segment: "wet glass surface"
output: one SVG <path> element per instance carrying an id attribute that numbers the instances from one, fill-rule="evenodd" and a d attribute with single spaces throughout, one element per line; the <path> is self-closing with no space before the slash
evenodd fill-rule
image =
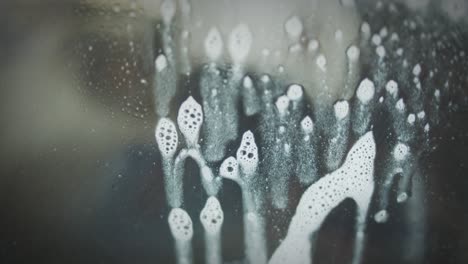
<path id="1" fill-rule="evenodd" d="M 62 1 L 9 0 L 0 2 L 1 171 L 0 186 L 0 263 L 176 263 L 174 240 L 168 222 L 171 207 L 164 180 L 164 161 L 155 138 L 155 128 L 164 115 L 178 125 L 177 154 L 188 145 L 177 121 L 179 107 L 191 96 L 203 107 L 204 117 L 199 144 L 209 167 L 217 177 L 223 161 L 230 156 L 236 157 L 244 132 L 252 130 L 259 153 L 259 173 L 264 179 L 252 192 L 262 190 L 266 203 L 259 209 L 265 220 L 265 235 L 268 259 L 272 256 L 287 235 L 289 226 L 304 192 L 319 179 L 339 168 L 352 147 L 365 132 L 372 130 L 376 148 L 373 176 L 375 187 L 367 216 L 361 263 L 468 263 L 468 202 L 466 173 L 468 144 L 468 81 L 467 2 L 461 1 L 361 1 L 344 13 L 340 10 L 354 1 L 342 1 L 315 12 L 307 1 L 292 1 L 283 9 L 271 2 L 269 9 L 254 1 L 251 5 L 210 6 L 210 1 L 193 1 L 190 20 L 184 20 L 183 1 L 176 1 L 179 7 L 171 33 L 165 33 L 164 13 L 160 1 Z M 313 263 L 348 263 L 355 258 L 356 197 L 331 207 L 318 231 L 311 238 Z M 223 177 L 221 190 L 216 193 L 224 214 L 221 232 L 222 257 L 225 262 L 241 264 L 245 256 L 244 213 L 247 204 L 237 183 Z M 183 176 L 183 207 L 193 222 L 193 258 L 195 263 L 205 263 L 205 234 L 200 215 L 208 197 L 196 159 L 186 159 Z M 223 112 L 220 119 L 208 115 L 206 103 L 210 103 L 202 84 L 210 61 L 217 61 L 221 82 L 245 89 L 244 75 L 249 75 L 256 90 L 251 94 L 221 94 Z M 246 58 L 228 48 L 230 32 L 242 21 L 252 33 L 252 48 Z M 299 122 L 309 115 L 315 124 L 315 154 L 301 148 L 300 131 L 308 131 Z M 304 107 L 281 120 L 282 98 L 293 108 L 295 94 L 287 94 L 291 84 L 299 84 Z M 214 43 L 207 52 L 204 43 L 212 27 L 217 27 L 224 42 L 223 54 L 217 57 Z M 373 84 L 372 107 L 361 113 L 357 110 L 368 94 L 363 86 L 361 95 L 356 91 L 366 77 Z M 411 157 L 399 163 L 394 151 L 398 142 L 409 146 Z M 171 76 L 158 70 L 157 58 L 162 54 L 175 70 Z M 349 49 L 352 44 L 359 49 L 356 72 L 351 71 Z M 305 167 L 306 184 L 299 177 L 301 165 L 312 159 L 307 155 L 315 155 L 315 167 Z M 405 101 L 403 124 L 398 125 L 398 99 Z M 174 36 L 174 59 L 168 53 L 167 34 Z M 363 121 L 355 118 L 370 112 L 369 123 L 360 131 Z M 390 79 L 399 87 L 397 98 L 392 97 Z M 178 89 L 162 91 L 157 88 L 175 83 Z M 285 141 L 295 154 L 283 156 Z M 268 139 L 268 132 L 279 131 L 282 125 L 287 134 L 277 133 Z M 264 74 L 270 75 L 271 87 L 264 83 Z M 240 64 L 242 79 L 233 74 Z M 322 72 L 321 54 L 325 58 L 326 72 Z M 336 147 L 330 147 L 332 137 L 338 138 Z M 232 121 L 232 113 L 238 111 L 238 122 Z M 341 134 L 340 124 L 347 124 L 346 133 Z M 260 96 L 270 88 L 271 98 Z M 184 37 L 184 29 L 190 29 L 190 38 Z M 211 127 L 217 136 L 213 137 L 207 127 Z M 190 48 L 184 58 L 184 45 Z M 249 111 L 243 101 L 251 102 Z M 315 15 L 306 20 L 309 11 Z M 389 181 L 388 174 L 397 175 Z"/>

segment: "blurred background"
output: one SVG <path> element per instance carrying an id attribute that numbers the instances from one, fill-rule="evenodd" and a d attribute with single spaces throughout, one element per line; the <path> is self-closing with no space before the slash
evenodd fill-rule
<path id="1" fill-rule="evenodd" d="M 152 86 L 154 75 L 154 59 L 160 50 L 157 25 L 159 21 L 157 1 L 53 0 L 2 0 L 0 4 L 0 254 L 0 263 L 174 263 L 173 248 L 166 218 L 169 213 L 165 203 L 160 160 L 154 138 L 154 128 L 157 121 L 154 112 Z M 437 141 L 431 154 L 423 157 L 423 193 L 421 202 L 425 209 L 423 223 L 405 216 L 406 208 L 395 209 L 395 217 L 386 225 L 370 224 L 365 263 L 413 263 L 414 258 L 403 256 L 405 242 L 411 241 L 410 232 L 423 226 L 424 241 L 417 263 L 468 263 L 468 108 L 463 98 L 454 98 L 462 102 L 443 121 L 446 125 L 433 131 Z M 348 243 L 352 236 L 352 213 L 346 214 L 353 205 L 347 203 L 330 216 L 322 230 L 316 263 L 344 263 L 351 251 Z M 229 262 L 242 257 L 241 205 L 236 200 L 240 191 L 227 183 L 220 198 L 225 207 L 225 226 L 223 230 L 224 256 Z M 195 165 L 187 162 L 188 196 L 192 197 L 195 205 L 188 211 L 197 216 L 205 200 Z M 200 263 L 203 245 L 200 224 L 195 222 L 195 253 Z M 461 28 L 466 27 L 466 15 L 449 22 Z M 466 31 L 459 36 L 460 45 L 467 47 Z M 181 96 L 173 103 L 180 106 Z M 467 60 L 457 63 L 467 65 Z"/>

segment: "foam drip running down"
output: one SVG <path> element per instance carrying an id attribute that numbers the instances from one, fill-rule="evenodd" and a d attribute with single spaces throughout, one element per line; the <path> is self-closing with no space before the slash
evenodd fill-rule
<path id="1" fill-rule="evenodd" d="M 229 141 L 232 136 L 226 134 L 224 128 L 225 119 L 231 120 L 235 121 L 235 117 L 231 117 L 227 111 L 224 97 L 228 95 L 225 85 L 224 79 L 221 75 L 221 71 L 218 66 L 218 62 L 223 53 L 224 43 L 218 28 L 212 28 L 209 32 L 205 40 L 205 54 L 211 61 L 202 68 L 200 80 L 200 90 L 203 101 L 203 109 L 205 113 L 205 125 L 203 129 L 203 136 L 205 143 L 203 146 L 203 152 L 204 156 L 208 161 L 213 162 L 219 161 L 224 157 L 225 149 Z"/>
<path id="2" fill-rule="evenodd" d="M 333 171 L 337 169 L 340 165 L 346 153 L 346 150 L 348 146 L 349 130 L 350 123 L 349 112 L 349 103 L 346 101 L 339 101 L 334 104 L 334 108 L 335 120 L 330 128 L 326 160 L 327 171 Z"/>
<path id="3" fill-rule="evenodd" d="M 300 133 L 297 148 L 298 157 L 298 161 L 296 168 L 296 173 L 300 183 L 304 186 L 308 186 L 314 182 L 318 178 L 317 167 L 317 145 L 313 120 L 307 115 L 300 123 Z"/>
<path id="4" fill-rule="evenodd" d="M 203 114 L 201 106 L 190 96 L 187 100 L 183 102 L 179 109 L 179 113 L 177 119 L 178 125 L 181 132 L 185 136 L 186 143 L 189 148 L 197 148 L 200 131 L 201 126 L 203 121 Z"/>
<path id="5" fill-rule="evenodd" d="M 369 127 L 371 120 L 371 116 L 374 108 L 375 102 L 373 101 L 375 93 L 375 88 L 374 83 L 370 80 L 366 78 L 360 83 L 357 89 L 355 98 L 354 103 L 352 117 L 352 129 L 355 136 L 358 137 L 362 135 L 366 132 Z"/>
<path id="6" fill-rule="evenodd" d="M 154 100 L 156 107 L 156 114 L 161 117 L 165 117 L 169 114 L 170 108 L 170 103 L 175 94 L 176 90 L 176 73 L 172 67 L 168 63 L 167 57 L 163 54 L 159 54 L 155 60 L 155 79 L 153 88 L 154 92 Z"/>
<path id="7" fill-rule="evenodd" d="M 243 214 L 244 226 L 245 253 L 248 263 L 267 263 L 267 252 L 265 236 L 265 225 L 263 216 L 261 211 L 263 203 L 263 198 L 264 194 L 261 185 L 261 180 L 257 172 L 258 168 L 258 151 L 254 136 L 252 132 L 248 131 L 244 133 L 240 146 L 237 151 L 236 158 L 230 157 L 223 161 L 220 168 L 220 176 L 227 179 L 235 181 L 241 187 L 244 215 Z"/>
<path id="8" fill-rule="evenodd" d="M 379 223 L 383 223 L 387 221 L 389 217 L 389 214 L 387 208 L 389 203 L 390 197 L 390 189 L 395 179 L 395 175 L 401 175 L 401 177 L 405 177 L 405 171 L 408 171 L 408 167 L 411 161 L 408 157 L 410 153 L 410 148 L 405 144 L 400 142 L 395 145 L 393 150 L 392 155 L 386 163 L 384 172 L 386 177 L 380 192 L 379 207 L 380 209 L 374 216 L 375 221 Z"/>
<path id="9" fill-rule="evenodd" d="M 216 195 L 219 190 L 220 186 L 219 178 L 215 177 L 212 171 L 208 166 L 206 161 L 202 154 L 198 143 L 200 130 L 203 122 L 203 114 L 201 105 L 190 96 L 181 105 L 179 109 L 177 120 L 180 131 L 184 136 L 187 148 L 180 152 L 175 162 L 174 169 L 174 177 L 182 178 L 184 161 L 188 157 L 192 158 L 197 164 L 200 170 L 200 174 L 202 179 L 202 184 L 206 192 L 211 196 Z"/>
<path id="10" fill-rule="evenodd" d="M 269 263 L 271 264 L 298 263 L 310 263 L 311 257 L 311 248 L 310 238 L 320 227 L 327 215 L 346 198 L 351 198 L 356 202 L 357 206 L 356 237 L 352 264 L 360 263 L 364 242 L 364 235 L 367 212 L 374 189 L 374 182 L 373 178 L 374 168 L 374 161 L 376 152 L 374 138 L 372 132 L 368 132 L 356 142 L 349 152 L 343 165 L 335 171 L 326 175 L 308 188 L 302 196 L 296 209 L 296 212 L 290 223 L 287 235 L 283 241 L 274 253 Z"/>
<path id="11" fill-rule="evenodd" d="M 192 220 L 185 210 L 178 208 L 173 208 L 168 217 L 168 221 L 171 233 L 173 238 L 174 238 L 177 264 L 189 264 L 193 263 L 193 252 L 192 248 L 193 228 Z"/>
<path id="12" fill-rule="evenodd" d="M 205 263 L 210 264 L 223 264 L 222 256 L 221 235 L 221 229 L 223 222 L 224 218 L 224 214 L 222 210 L 221 206 L 217 198 L 213 196 L 208 198 L 206 203 L 200 214 L 200 220 L 204 229 L 205 243 Z"/>
<path id="13" fill-rule="evenodd" d="M 183 201 L 183 182 L 181 177 L 177 177 L 178 175 L 173 175 L 174 165 L 173 160 L 176 150 L 178 146 L 178 136 L 175 124 L 170 120 L 166 118 L 161 118 L 156 126 L 155 133 L 156 141 L 162 157 L 162 161 L 164 177 L 166 196 L 169 205 L 174 208 L 176 207 L 180 207 Z"/>
<path id="14" fill-rule="evenodd" d="M 285 209 L 288 204 L 289 187 L 288 183 L 292 172 L 292 153 L 291 148 L 293 136 L 290 129 L 288 126 L 288 120 L 290 117 L 289 104 L 290 106 L 290 99 L 285 95 L 278 97 L 275 103 L 277 113 L 275 130 L 276 132 L 273 144 L 272 145 L 272 154 L 270 162 L 271 170 L 269 174 L 271 191 L 271 196 L 274 208 Z"/>

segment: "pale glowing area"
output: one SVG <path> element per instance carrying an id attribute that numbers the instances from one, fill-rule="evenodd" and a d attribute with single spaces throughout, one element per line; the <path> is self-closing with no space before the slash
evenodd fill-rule
<path id="1" fill-rule="evenodd" d="M 190 2 L 189 14 L 177 11 L 171 25 L 189 33 L 190 39 L 186 48 L 192 64 L 198 65 L 214 61 L 237 64 L 242 66 L 248 70 L 262 73 L 277 74 L 280 70 L 283 80 L 302 84 L 306 95 L 310 98 L 322 94 L 329 94 L 323 99 L 349 99 L 354 92 L 355 87 L 347 87 L 344 92 L 348 65 L 347 49 L 359 39 L 360 18 L 352 1 L 345 1 L 343 5 L 340 1 L 316 0 L 295 0 L 291 1 L 273 0 L 234 1 L 196 0 Z M 163 1 L 159 0 L 154 3 L 146 3 L 154 9 L 145 9 L 157 18 L 162 16 L 165 26 L 170 20 L 173 11 L 168 0 Z M 318 66 L 321 70 L 320 77 L 308 73 Z M 172 1 L 178 10 L 184 7 L 183 1 Z M 182 36 L 174 35 L 174 42 L 178 44 Z M 352 60 L 358 60 L 353 49 Z"/>

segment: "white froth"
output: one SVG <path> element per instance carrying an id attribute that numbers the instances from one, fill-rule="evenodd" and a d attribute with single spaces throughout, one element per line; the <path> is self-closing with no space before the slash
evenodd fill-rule
<path id="1" fill-rule="evenodd" d="M 367 22 L 363 22 L 361 25 L 361 32 L 364 36 L 364 37 L 368 38 L 366 37 L 370 36 L 371 30 L 370 26 Z"/>
<path id="2" fill-rule="evenodd" d="M 388 29 L 386 27 L 382 27 L 379 33 L 379 34 L 381 38 L 384 38 L 388 36 Z"/>
<path id="3" fill-rule="evenodd" d="M 275 104 L 277 108 L 279 113 L 282 115 L 283 115 L 287 113 L 290 101 L 290 99 L 286 96 L 283 95 L 278 98 Z"/>
<path id="4" fill-rule="evenodd" d="M 374 220 L 378 223 L 383 223 L 387 222 L 387 221 L 389 217 L 389 216 L 388 212 L 384 209 L 382 210 L 381 210 L 374 215 Z"/>
<path id="5" fill-rule="evenodd" d="M 335 103 L 334 108 L 335 115 L 338 120 L 341 120 L 348 116 L 349 110 L 349 103 L 346 101 L 339 101 Z"/>
<path id="6" fill-rule="evenodd" d="M 302 130 L 305 134 L 309 134 L 312 133 L 314 128 L 314 124 L 312 120 L 309 116 L 306 116 L 301 122 L 301 126 Z"/>
<path id="7" fill-rule="evenodd" d="M 408 194 L 405 192 L 401 193 L 397 196 L 397 202 L 400 203 L 406 202 L 408 198 Z"/>
<path id="8" fill-rule="evenodd" d="M 300 37 L 303 31 L 303 24 L 299 17 L 295 16 L 293 16 L 286 21 L 284 25 L 285 29 L 286 32 L 291 39 L 296 40 Z"/>
<path id="9" fill-rule="evenodd" d="M 413 72 L 413 75 L 418 76 L 419 76 L 421 72 L 421 68 L 420 64 L 416 64 L 418 65 L 415 65 L 412 72 Z"/>
<path id="10" fill-rule="evenodd" d="M 224 218 L 224 214 L 222 210 L 221 206 L 217 198 L 213 196 L 210 196 L 200 214 L 200 220 L 204 228 L 205 232 L 212 234 L 216 234 L 220 232 L 223 222 Z"/>
<path id="11" fill-rule="evenodd" d="M 402 98 L 398 100 L 395 106 L 398 111 L 403 112 L 405 110 L 406 106 Z"/>
<path id="12" fill-rule="evenodd" d="M 398 93 L 398 83 L 393 80 L 389 80 L 391 81 L 388 81 L 385 87 L 387 92 L 392 96 L 395 98 L 397 97 Z"/>
<path id="13" fill-rule="evenodd" d="M 164 0 L 161 5 L 160 7 L 161 9 L 161 13 L 163 20 L 164 24 L 169 25 L 174 17 L 176 12 L 176 6 L 173 0 Z"/>
<path id="14" fill-rule="evenodd" d="M 253 87 L 253 83 L 251 78 L 249 76 L 245 76 L 243 80 L 243 86 L 246 88 L 251 88 Z"/>
<path id="15" fill-rule="evenodd" d="M 420 111 L 417 115 L 418 118 L 420 119 L 424 119 L 426 115 L 424 111 Z"/>
<path id="16" fill-rule="evenodd" d="M 193 236 L 193 226 L 192 221 L 190 217 L 184 209 L 178 208 L 173 208 L 170 213 L 168 219 L 170 230 L 175 240 L 184 241 L 190 241 Z"/>
<path id="17" fill-rule="evenodd" d="M 395 160 L 400 161 L 405 160 L 409 153 L 409 148 L 406 144 L 400 143 L 398 143 L 395 147 L 393 151 L 393 155 Z"/>
<path id="18" fill-rule="evenodd" d="M 170 119 L 165 118 L 161 118 L 158 122 L 155 131 L 155 135 L 156 139 L 161 155 L 165 158 L 172 158 L 174 155 L 178 145 L 178 136 L 175 125 Z"/>
<path id="19" fill-rule="evenodd" d="M 187 100 L 182 103 L 179 109 L 177 120 L 178 125 L 181 132 L 184 136 L 186 140 L 186 142 L 189 147 L 193 147 L 197 146 L 198 142 L 200 129 L 203 121 L 203 114 L 202 110 L 201 105 L 196 102 L 191 95 Z"/>
<path id="20" fill-rule="evenodd" d="M 204 44 L 205 52 L 208 57 L 211 61 L 215 61 L 219 59 L 219 58 L 222 54 L 223 50 L 223 41 L 221 35 L 219 31 L 216 27 L 212 27 L 214 28 L 211 28 L 205 40 Z"/>
<path id="21" fill-rule="evenodd" d="M 377 46 L 379 46 L 382 42 L 381 37 L 378 35 L 376 34 L 372 36 L 372 43 Z"/>
<path id="22" fill-rule="evenodd" d="M 289 227 L 287 236 L 279 247 L 274 253 L 269 263 L 273 264 L 296 263 L 306 263 L 310 262 L 310 237 L 318 230 L 328 214 L 346 198 L 351 198 L 358 204 L 358 212 L 361 218 L 366 215 L 368 206 L 373 193 L 374 187 L 373 175 L 374 171 L 374 162 L 376 151 L 375 143 L 372 132 L 368 132 L 356 142 L 349 152 L 342 166 L 338 169 L 331 173 L 326 175 L 309 187 L 302 196 L 296 209 L 296 214 L 294 215 Z M 359 227 L 362 233 L 362 226 Z"/>
<path id="23" fill-rule="evenodd" d="M 416 116 L 413 114 L 409 114 L 407 118 L 407 122 L 410 124 L 414 124 L 416 119 Z"/>
<path id="24" fill-rule="evenodd" d="M 319 40 L 313 39 L 309 41 L 308 46 L 308 51 L 311 52 L 315 52 L 317 51 L 319 47 L 319 42 L 317 41 Z"/>
<path id="25" fill-rule="evenodd" d="M 258 163 L 258 150 L 253 133 L 250 131 L 248 131 L 243 134 L 241 143 L 238 149 L 236 154 L 237 160 L 239 164 L 244 175 L 249 176 L 255 173 L 257 169 Z"/>
<path id="26" fill-rule="evenodd" d="M 290 85 L 287 91 L 287 97 L 292 101 L 297 101 L 301 99 L 303 95 L 303 90 L 302 86 L 301 86 L 297 84 L 294 84 Z"/>
<path id="27" fill-rule="evenodd" d="M 324 72 L 326 72 L 327 61 L 325 56 L 322 54 L 321 54 L 317 57 L 316 62 L 317 66 Z"/>
<path id="28" fill-rule="evenodd" d="M 375 87 L 374 83 L 367 78 L 362 81 L 361 82 L 358 88 L 356 93 L 357 97 L 362 103 L 366 104 L 374 97 L 375 91 Z"/>
<path id="29" fill-rule="evenodd" d="M 266 74 L 261 77 L 261 81 L 264 83 L 268 83 L 271 79 L 270 79 L 269 75 Z"/>
<path id="30" fill-rule="evenodd" d="M 249 28 L 246 24 L 240 24 L 235 27 L 229 36 L 229 52 L 232 59 L 234 63 L 240 64 L 244 62 L 248 55 L 253 41 L 253 37 L 251 32 Z"/>
<path id="31" fill-rule="evenodd" d="M 239 181 L 239 171 L 237 159 L 231 156 L 224 160 L 220 167 L 219 172 L 221 177 L 235 181 Z"/>
<path id="32" fill-rule="evenodd" d="M 384 47 L 384 46 L 381 45 L 377 47 L 376 50 L 377 55 L 381 58 L 381 59 L 385 57 L 386 53 L 386 51 Z"/>
<path id="33" fill-rule="evenodd" d="M 156 70 L 159 72 L 163 71 L 166 68 L 168 64 L 166 56 L 163 54 L 161 54 L 156 58 L 155 62 Z"/>
<path id="34" fill-rule="evenodd" d="M 352 61 L 357 61 L 359 58 L 360 54 L 360 50 L 357 46 L 353 45 L 348 48 L 346 53 L 349 60 Z"/>

